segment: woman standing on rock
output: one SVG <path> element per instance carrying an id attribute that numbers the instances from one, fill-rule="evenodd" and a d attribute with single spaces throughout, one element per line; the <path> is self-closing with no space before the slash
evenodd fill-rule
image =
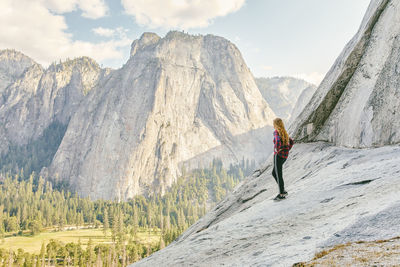
<path id="1" fill-rule="evenodd" d="M 279 187 L 279 194 L 273 199 L 277 201 L 285 199 L 288 193 L 284 190 L 284 183 L 282 171 L 282 167 L 284 163 L 288 157 L 289 151 L 293 146 L 294 142 L 289 136 L 284 126 L 282 119 L 278 118 L 273 120 L 273 125 L 275 130 L 273 134 L 274 138 L 273 140 L 274 144 L 274 166 L 272 174 L 276 181 Z"/>

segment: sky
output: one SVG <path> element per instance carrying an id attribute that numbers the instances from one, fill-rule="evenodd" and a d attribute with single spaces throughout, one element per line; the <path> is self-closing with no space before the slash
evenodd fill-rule
<path id="1" fill-rule="evenodd" d="M 183 30 L 191 34 L 212 34 L 224 37 L 234 43 L 240 50 L 244 59 L 255 77 L 292 76 L 304 79 L 315 84 L 320 82 L 346 44 L 356 32 L 370 1 L 365 0 L 209 0 L 0 0 L 0 49 L 15 49 L 25 54 L 46 67 L 53 62 L 81 56 L 93 57 L 102 67 L 120 68 L 129 58 L 130 46 L 133 40 L 140 38 L 142 32 L 154 32 L 163 37 L 169 30 Z"/>

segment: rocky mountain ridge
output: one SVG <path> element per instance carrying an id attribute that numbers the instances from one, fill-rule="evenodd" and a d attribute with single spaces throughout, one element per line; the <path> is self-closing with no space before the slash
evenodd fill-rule
<path id="1" fill-rule="evenodd" d="M 5 86 L 1 93 L 0 104 L 0 138 L 2 141 L 0 147 L 0 154 L 4 155 L 8 153 L 11 146 L 23 146 L 34 140 L 38 139 L 49 126 L 53 123 L 58 123 L 62 125 L 67 125 L 70 118 L 77 108 L 84 97 L 109 71 L 100 69 L 99 65 L 91 59 L 83 57 L 72 60 L 68 60 L 59 64 L 52 64 L 46 69 L 21 53 L 10 50 L 2 50 L 1 58 L 14 59 L 11 65 L 10 60 L 2 60 L 2 70 L 15 73 L 13 80 Z"/>
<path id="2" fill-rule="evenodd" d="M 225 163 L 235 162 L 246 156 L 259 160 L 253 156 L 267 156 L 270 151 L 268 147 L 272 139 L 264 133 L 271 131 L 271 122 L 274 114 L 263 99 L 257 88 L 253 78 L 238 49 L 226 39 L 212 35 L 194 36 L 178 32 L 171 32 L 162 38 L 153 33 L 144 33 L 139 40 L 133 41 L 130 60 L 121 68 L 112 73 L 107 81 L 85 99 L 72 118 L 62 142 L 48 171 L 50 176 L 68 180 L 74 189 L 82 194 L 93 197 L 125 199 L 137 194 L 147 194 L 159 190 L 164 190 L 173 183 L 180 172 L 180 166 L 188 162 L 187 167 L 197 167 L 199 163 L 208 164 L 219 153 L 214 151 L 229 151 L 222 158 Z M 240 143 L 235 139 L 246 134 L 253 145 L 239 149 Z M 257 136 L 252 132 L 263 132 Z"/>
<path id="3" fill-rule="evenodd" d="M 19 69 L 1 94 L 0 120 L 5 123 L 0 128 L 0 136 L 4 141 L 1 146 L 0 154 L 6 155 L 10 148 L 14 150 L 48 136 L 52 131 L 56 134 L 54 146 L 46 155 L 52 163 L 41 171 L 42 175 L 58 182 L 71 185 L 71 189 L 94 198 L 110 198 L 125 199 L 137 194 L 150 194 L 155 191 L 163 191 L 174 182 L 182 168 L 189 169 L 209 165 L 213 158 L 221 158 L 225 166 L 246 159 L 259 161 L 265 159 L 272 150 L 271 125 L 274 114 L 257 90 L 257 86 L 238 49 L 226 39 L 212 35 L 195 36 L 178 32 L 171 32 L 162 38 L 153 33 L 146 33 L 132 43 L 130 60 L 119 70 L 101 69 L 94 60 L 84 57 L 52 64 L 46 69 L 22 54 L 11 50 L 2 51 L 4 73 L 12 73 L 5 68 L 12 57 L 15 61 L 9 68 Z"/>
<path id="4" fill-rule="evenodd" d="M 15 73 L 9 80 L 5 80 L 0 100 L 0 136 L 1 140 L 0 153 L 6 163 L 22 156 L 17 153 L 32 150 L 31 144 L 43 143 L 45 138 L 60 139 L 45 153 L 52 163 L 41 171 L 41 175 L 58 182 L 66 184 L 83 196 L 89 195 L 93 198 L 125 199 L 135 195 L 163 191 L 174 182 L 182 168 L 189 169 L 208 165 L 214 158 L 221 158 L 225 165 L 245 159 L 260 161 L 265 159 L 272 150 L 271 124 L 275 115 L 259 92 L 252 76 L 236 46 L 224 38 L 212 35 L 196 36 L 172 31 L 162 38 L 153 33 L 146 33 L 132 43 L 131 57 L 121 69 L 115 70 L 102 69 L 91 58 L 83 57 L 51 65 L 46 69 L 22 54 L 11 50 L 2 51 L 0 59 L 0 72 L 9 76 Z M 42 159 L 34 158 L 36 163 Z"/>
<path id="5" fill-rule="evenodd" d="M 14 82 L 31 66 L 36 64 L 32 59 L 17 51 L 9 49 L 0 50 L 0 93 L 9 85 Z"/>

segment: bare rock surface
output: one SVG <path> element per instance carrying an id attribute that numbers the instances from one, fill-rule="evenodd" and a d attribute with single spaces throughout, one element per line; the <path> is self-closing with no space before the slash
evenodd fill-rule
<path id="1" fill-rule="evenodd" d="M 326 143 L 312 143 L 310 144 L 298 144 L 294 147 L 284 168 L 284 174 L 288 198 L 280 202 L 275 202 L 271 199 L 277 194 L 278 190 L 276 183 L 271 175 L 271 165 L 267 162 L 263 168 L 263 173 L 258 177 L 249 177 L 211 211 L 191 227 L 177 240 L 164 249 L 131 266 L 290 266 L 295 263 L 311 259 L 316 251 L 344 241 L 337 236 L 346 236 L 346 240 L 355 239 L 364 239 L 361 228 L 367 225 L 374 228 L 369 237 L 375 240 L 397 235 L 393 230 L 399 223 L 398 205 L 400 198 L 398 191 L 400 187 L 400 145 L 369 149 L 353 149 L 336 147 Z M 388 222 L 394 225 L 387 228 Z M 348 229 L 360 229 L 355 232 Z"/>
<path id="2" fill-rule="evenodd" d="M 2 90 L 0 100 L 0 140 L 2 140 L 0 147 L 0 154 L 7 153 L 10 146 L 22 146 L 38 138 L 51 123 L 57 122 L 63 125 L 67 125 L 72 115 L 76 110 L 87 93 L 96 86 L 99 81 L 108 71 L 106 70 L 101 70 L 97 63 L 91 59 L 84 57 L 66 61 L 59 64 L 52 64 L 49 68 L 45 69 L 40 65 L 22 54 L 13 50 L 3 50 L 0 54 L 0 70 L 8 69 L 9 84 Z"/>
<path id="3" fill-rule="evenodd" d="M 212 35 L 200 36 L 189 35 L 181 32 L 169 32 L 163 39 L 153 33 L 144 33 L 139 40 L 135 40 L 132 45 L 130 59 L 122 68 L 113 72 L 99 88 L 87 96 L 72 117 L 63 140 L 48 171 L 50 176 L 63 180 L 67 180 L 75 190 L 82 195 L 94 198 L 125 199 L 141 194 L 147 195 L 156 192 L 162 192 L 175 181 L 181 170 L 180 166 L 185 164 L 195 167 L 199 164 L 196 157 L 201 157 L 201 164 L 209 163 L 216 157 L 220 157 L 225 164 L 237 162 L 243 158 L 259 161 L 264 160 L 272 150 L 272 120 L 275 115 L 263 98 L 258 90 L 253 77 L 236 46 L 224 38 Z"/>
<path id="4" fill-rule="evenodd" d="M 400 77 L 399 73 L 400 59 L 400 2 L 396 0 L 373 0 L 370 5 L 358 32 L 347 45 L 330 70 L 306 107 L 292 125 L 291 131 L 297 139 L 305 141 L 327 141 L 341 146 L 354 147 L 370 147 L 394 144 L 400 142 L 400 136 L 399 132 L 400 122 L 397 112 L 400 104 Z"/>
<path id="5" fill-rule="evenodd" d="M 0 95 L 4 89 L 9 85 L 17 80 L 28 68 L 36 63 L 32 59 L 17 51 L 9 49 L 0 50 Z"/>

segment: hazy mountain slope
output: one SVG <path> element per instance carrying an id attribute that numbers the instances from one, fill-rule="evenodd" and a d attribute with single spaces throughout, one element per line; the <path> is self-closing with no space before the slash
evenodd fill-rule
<path id="1" fill-rule="evenodd" d="M 284 121 L 288 121 L 291 117 L 292 112 L 294 108 L 299 97 L 304 90 L 308 88 L 316 88 L 316 86 L 309 83 L 303 80 L 291 77 L 274 77 L 270 78 L 255 78 L 256 83 L 261 93 L 268 104 L 278 117 L 284 119 Z"/>
<path id="2" fill-rule="evenodd" d="M 259 134 L 260 131 L 271 133 L 271 125 L 274 114 L 263 99 L 238 49 L 226 39 L 212 35 L 202 36 L 193 36 L 179 32 L 170 32 L 163 38 L 151 33 L 146 33 L 132 44 L 131 57 L 123 67 L 110 75 L 109 79 L 100 85 L 98 89 L 87 97 L 72 118 L 62 142 L 49 169 L 49 175 L 67 181 L 82 195 L 89 195 L 94 198 L 112 198 L 125 199 L 137 194 L 147 194 L 157 191 L 162 191 L 174 182 L 180 171 L 180 165 L 189 162 L 201 154 L 203 160 L 209 162 L 216 156 L 221 156 L 225 163 L 241 160 L 244 156 L 259 160 L 260 155 L 266 156 L 271 152 L 272 138 L 270 134 Z M 251 144 L 243 148 L 238 141 L 244 134 Z M 215 150 L 229 152 L 222 155 Z"/>
<path id="3" fill-rule="evenodd" d="M 288 125 L 290 125 L 299 115 L 309 102 L 311 99 L 317 88 L 317 87 L 313 86 L 313 85 L 306 88 L 302 91 L 295 104 L 293 108 L 290 116 Z"/>

